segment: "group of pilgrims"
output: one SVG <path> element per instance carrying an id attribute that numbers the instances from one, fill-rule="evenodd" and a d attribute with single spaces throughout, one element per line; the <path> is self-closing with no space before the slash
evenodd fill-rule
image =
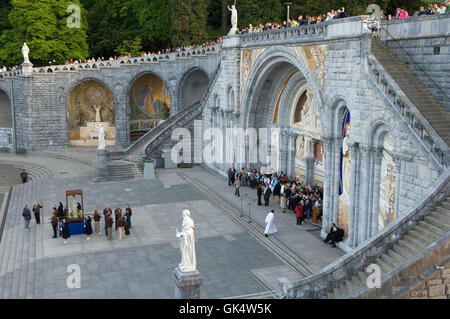
<path id="1" fill-rule="evenodd" d="M 100 229 L 100 222 L 102 218 L 104 218 L 105 230 L 105 234 L 109 240 L 113 240 L 113 235 L 112 228 L 115 223 L 115 230 L 118 231 L 118 239 L 120 240 L 124 239 L 124 235 L 130 235 L 131 221 L 132 211 L 128 203 L 124 211 L 123 211 L 118 204 L 113 213 L 109 205 L 105 206 L 102 217 L 97 208 L 92 215 L 84 216 L 84 233 L 88 236 L 87 239 L 90 240 L 89 236 L 93 233 L 92 220 L 94 221 L 94 232 L 97 234 L 101 234 Z M 57 238 L 57 231 L 58 228 L 65 243 L 67 243 L 67 239 L 71 236 L 69 228 L 70 216 L 68 207 L 59 202 L 59 207 L 54 206 L 51 218 L 50 219 L 53 229 L 53 238 Z M 81 204 L 77 202 L 77 210 L 81 211 Z"/>

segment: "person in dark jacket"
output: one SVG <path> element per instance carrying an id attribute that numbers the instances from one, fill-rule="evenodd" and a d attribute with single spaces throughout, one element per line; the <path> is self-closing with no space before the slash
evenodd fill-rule
<path id="1" fill-rule="evenodd" d="M 132 211 L 129 205 L 130 204 L 126 204 L 126 208 L 125 211 L 127 219 L 128 228 L 131 228 L 131 223 Z"/>
<path id="2" fill-rule="evenodd" d="M 95 209 L 93 218 L 94 220 L 95 229 L 95 233 L 101 234 L 100 231 L 100 222 L 101 216 L 98 212 L 98 209 Z"/>
<path id="3" fill-rule="evenodd" d="M 43 207 L 43 203 L 41 200 L 41 205 L 36 202 L 34 202 L 34 204 L 32 208 L 32 210 L 34 214 L 36 220 L 36 224 L 40 224 L 40 212 Z"/>
<path id="4" fill-rule="evenodd" d="M 105 235 L 108 236 L 108 229 L 107 225 L 106 220 L 107 215 L 110 214 L 112 215 L 112 211 L 109 205 L 107 205 L 103 211 L 103 215 L 105 219 Z"/>
<path id="5" fill-rule="evenodd" d="M 53 207 L 53 210 L 51 218 L 49 219 L 53 229 L 53 237 L 51 238 L 57 238 L 57 228 L 58 224 L 57 211 L 56 207 L 57 206 Z"/>
<path id="6" fill-rule="evenodd" d="M 269 201 L 271 193 L 271 190 L 269 185 L 267 184 L 265 188 L 263 193 L 264 193 L 265 206 L 269 206 Z"/>
<path id="7" fill-rule="evenodd" d="M 122 215 L 122 210 L 118 204 L 116 208 L 114 211 L 115 216 L 116 232 L 118 229 L 118 220 Z"/>
<path id="8" fill-rule="evenodd" d="M 335 243 L 338 242 L 342 241 L 344 234 L 344 230 L 336 226 L 335 223 L 332 223 L 330 230 L 326 237 L 324 241 L 326 243 L 328 243 L 328 241 L 332 241 L 330 243 L 332 247 L 336 247 Z"/>
<path id="9" fill-rule="evenodd" d="M 62 221 L 61 228 L 62 228 L 61 232 L 62 236 L 64 239 L 64 244 L 68 243 L 67 240 L 70 236 L 70 233 L 68 223 L 66 218 L 63 218 Z"/>
<path id="10" fill-rule="evenodd" d="M 59 202 L 58 211 L 58 215 L 56 216 L 60 219 L 62 219 L 64 216 L 64 207 L 62 203 L 63 202 Z"/>
<path id="11" fill-rule="evenodd" d="M 31 212 L 29 208 L 28 203 L 24 208 L 22 214 L 23 218 L 24 216 L 25 225 L 25 229 L 30 229 L 29 225 L 31 218 Z"/>
<path id="12" fill-rule="evenodd" d="M 117 226 L 119 233 L 119 240 L 121 240 L 123 239 L 124 231 L 124 217 L 122 216 L 120 216 L 117 220 L 116 228 Z"/>
<path id="13" fill-rule="evenodd" d="M 261 206 L 262 204 L 261 199 L 263 191 L 263 186 L 258 181 L 257 188 L 257 192 L 258 202 L 258 206 Z"/>
<path id="14" fill-rule="evenodd" d="M 130 235 L 129 226 L 129 220 L 126 214 L 124 214 L 124 225 L 125 235 Z"/>
<path id="15" fill-rule="evenodd" d="M 105 224 L 107 228 L 107 232 L 109 240 L 113 240 L 112 233 L 112 226 L 114 223 L 113 216 L 112 218 L 112 213 L 107 212 L 106 215 L 105 220 Z"/>
<path id="16" fill-rule="evenodd" d="M 85 217 L 85 226 L 84 231 L 88 237 L 87 238 L 88 241 L 90 238 L 89 236 L 92 234 L 92 226 L 91 224 L 92 220 L 90 216 L 86 216 L 88 217 Z"/>

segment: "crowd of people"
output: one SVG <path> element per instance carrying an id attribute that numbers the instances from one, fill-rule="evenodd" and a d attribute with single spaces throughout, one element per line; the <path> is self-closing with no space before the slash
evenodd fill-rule
<path id="1" fill-rule="evenodd" d="M 211 46 L 222 43 L 222 38 L 219 38 L 215 41 L 206 42 L 200 45 L 195 45 L 173 48 L 167 48 L 167 49 L 150 52 L 142 52 L 140 56 L 143 57 L 153 56 L 157 55 L 175 53 L 179 53 L 199 49 Z M 65 61 L 65 65 L 69 65 L 85 63 L 90 63 L 106 61 L 104 57 L 100 57 L 96 58 L 92 57 L 87 59 L 81 60 L 73 60 L 73 59 Z M 128 58 L 134 58 L 138 56 L 130 54 L 126 55 L 110 56 L 108 60 L 108 57 L 106 60 L 112 61 L 125 59 Z M 57 63 L 54 61 L 50 61 L 48 65 L 54 65 Z"/>
<path id="2" fill-rule="evenodd" d="M 310 25 L 338 19 L 346 18 L 345 6 L 338 9 L 332 10 L 326 14 L 322 14 L 317 16 L 301 15 L 296 19 L 290 19 L 286 20 L 281 23 L 270 23 L 255 25 L 254 27 L 251 23 L 248 27 L 236 30 L 238 34 L 243 34 L 256 32 L 260 32 L 277 29 L 292 28 L 304 25 Z M 211 46 L 222 43 L 222 39 L 220 36 L 217 40 L 204 43 L 199 45 L 183 46 L 175 48 L 169 48 L 152 52 L 142 52 L 142 57 L 173 53 L 178 53 Z M 414 14 L 415 16 L 434 15 L 450 12 L 450 0 L 447 0 L 440 4 L 431 4 L 426 8 L 422 7 Z M 395 14 L 390 14 L 386 15 L 382 9 L 380 12 L 381 20 L 386 20 L 405 19 L 411 16 L 404 7 L 396 9 Z M 93 58 L 93 57 L 82 60 L 72 59 L 64 61 L 66 65 L 100 62 L 105 61 L 104 57 Z M 106 59 L 110 61 L 119 60 L 126 58 L 133 58 L 138 56 L 129 54 L 127 55 L 112 56 Z M 8 68 L 4 67 L 0 68 L 0 72 L 14 71 L 22 69 L 20 65 L 16 65 Z M 50 65 L 56 65 L 56 61 L 54 60 L 47 63 Z"/>
<path id="3" fill-rule="evenodd" d="M 313 208 L 315 206 L 322 206 L 323 196 L 323 188 L 318 185 L 303 185 L 297 177 L 290 179 L 282 172 L 279 174 L 266 174 L 254 168 L 243 168 L 238 171 L 233 165 L 228 171 L 228 185 L 235 187 L 235 196 L 240 197 L 240 187 L 248 187 L 256 190 L 258 201 L 258 206 L 262 206 L 264 201 L 264 206 L 269 206 L 271 196 L 280 207 L 283 214 L 291 210 L 297 216 L 297 225 L 302 225 L 306 219 L 311 219 Z M 322 218 L 319 214 L 318 219 Z"/>
<path id="4" fill-rule="evenodd" d="M 270 23 L 255 25 L 250 24 L 249 26 L 237 31 L 238 34 L 242 34 L 249 33 L 288 28 L 292 28 L 304 25 L 310 25 L 348 17 L 343 6 L 339 9 L 337 10 L 332 10 L 326 14 L 315 16 L 306 15 L 305 18 L 302 14 L 296 19 L 290 19 L 281 23 Z M 439 5 L 437 4 L 429 4 L 427 11 L 423 6 L 413 15 L 417 16 L 438 14 L 450 12 L 450 0 L 446 0 L 446 2 Z M 381 20 L 405 19 L 411 16 L 404 7 L 400 8 L 397 8 L 395 14 L 390 14 L 386 15 L 382 9 L 380 12 Z"/>
<path id="5" fill-rule="evenodd" d="M 115 230 L 118 234 L 118 240 L 122 240 L 125 235 L 130 235 L 132 215 L 132 211 L 128 203 L 123 211 L 119 205 L 117 205 L 113 212 L 108 204 L 103 211 L 103 217 L 96 208 L 93 214 L 84 216 L 82 219 L 84 226 L 84 232 L 87 236 L 88 241 L 92 233 L 101 234 L 100 229 L 101 219 L 104 219 L 104 224 L 105 234 L 109 240 L 113 240 L 113 226 L 115 223 Z M 54 206 L 52 210 L 52 214 L 49 220 L 53 229 L 53 238 L 57 238 L 58 229 L 61 236 L 64 240 L 64 243 L 68 243 L 67 239 L 71 236 L 69 228 L 69 224 L 72 218 L 68 207 L 59 202 L 58 207 Z M 43 208 L 43 202 L 39 203 L 35 201 L 31 209 L 27 203 L 22 212 L 25 223 L 25 229 L 31 229 L 30 224 L 33 214 L 37 225 L 41 224 L 41 211 Z M 77 210 L 81 212 L 81 204 L 77 202 Z M 94 221 L 94 231 L 92 227 L 92 221 Z"/>

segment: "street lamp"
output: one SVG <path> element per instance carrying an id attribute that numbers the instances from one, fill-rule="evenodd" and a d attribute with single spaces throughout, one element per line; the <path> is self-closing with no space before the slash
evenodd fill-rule
<path id="1" fill-rule="evenodd" d="M 294 4 L 291 2 L 286 2 L 283 4 L 287 5 L 287 19 L 286 21 L 290 20 L 289 19 L 289 13 L 290 5 Z"/>

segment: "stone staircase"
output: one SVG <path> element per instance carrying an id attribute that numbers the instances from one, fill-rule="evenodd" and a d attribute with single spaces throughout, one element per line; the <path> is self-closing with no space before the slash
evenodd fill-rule
<path id="1" fill-rule="evenodd" d="M 408 65 L 401 60 L 389 47 L 387 44 L 373 38 L 372 43 L 372 52 L 377 59 L 392 78 L 416 107 L 436 132 L 449 146 L 450 144 L 450 115 L 441 102 L 434 98 L 429 89 L 413 74 Z"/>
<path id="2" fill-rule="evenodd" d="M 183 108 L 178 112 L 157 126 L 152 129 L 139 139 L 124 150 L 120 151 L 108 152 L 108 167 L 111 173 L 118 172 L 118 175 L 125 175 L 131 178 L 135 174 L 142 177 L 142 160 L 146 158 L 156 159 L 158 164 L 161 160 L 161 147 L 170 147 L 171 143 L 170 139 L 173 130 L 182 127 L 192 127 L 193 120 L 201 118 L 204 106 L 207 101 L 218 78 L 221 69 L 219 65 L 207 90 L 202 102 L 196 102 Z M 127 167 L 132 171 L 126 172 Z M 106 176 L 105 180 L 112 180 Z M 128 167 L 123 163 L 128 162 Z"/>
<path id="3" fill-rule="evenodd" d="M 299 281 L 291 282 L 285 278 L 280 278 L 279 283 L 280 296 L 284 298 L 319 299 L 364 298 L 395 298 L 399 288 L 404 289 L 405 285 L 409 285 L 435 265 L 442 263 L 442 259 L 448 259 L 448 246 L 450 242 L 450 168 L 447 168 L 419 202 L 415 206 L 410 208 L 386 227 L 351 251 L 317 273 Z M 370 289 L 366 283 L 369 275 L 374 271 L 367 270 L 370 264 L 378 265 L 381 272 L 381 287 L 376 289 Z"/>
<path id="4" fill-rule="evenodd" d="M 108 171 L 109 173 L 107 177 L 97 177 L 95 181 L 97 182 L 112 181 L 127 180 L 141 178 L 143 177 L 143 172 L 138 163 L 127 161 L 119 160 L 115 160 L 108 163 Z"/>
<path id="5" fill-rule="evenodd" d="M 450 126 L 447 124 L 450 120 L 450 115 L 446 110 L 440 101 L 436 100 L 425 85 L 412 73 L 407 64 L 402 61 L 388 46 L 377 39 L 369 39 L 370 47 L 367 53 L 367 73 L 370 79 L 374 84 L 379 93 L 391 107 L 394 113 L 398 114 L 399 119 L 416 139 L 424 151 L 439 169 L 443 169 L 450 165 Z"/>
<path id="6" fill-rule="evenodd" d="M 14 299 L 18 298 L 23 299 L 35 298 L 38 294 L 34 288 L 34 283 L 36 275 L 36 260 L 42 256 L 42 251 L 43 235 L 40 225 L 36 225 L 33 219 L 31 223 L 31 230 L 26 230 L 24 227 L 23 217 L 21 215 L 23 207 L 18 207 L 23 203 L 31 203 L 40 197 L 40 189 L 45 186 L 45 182 L 33 181 L 24 185 L 18 185 L 14 186 L 10 204 L 0 247 L 0 299 Z"/>
<path id="7" fill-rule="evenodd" d="M 412 229 L 406 234 L 401 237 L 395 245 L 377 258 L 372 262 L 380 267 L 382 274 L 388 274 L 399 269 L 409 260 L 422 251 L 433 244 L 439 239 L 447 234 L 450 230 L 450 197 L 447 197 L 438 207 L 429 214 Z M 339 299 L 356 297 L 367 288 L 366 284 L 369 274 L 364 271 L 360 271 L 356 274 L 331 291 L 326 294 L 325 299 Z"/>
<path id="8" fill-rule="evenodd" d="M 0 164 L 9 165 L 21 169 L 25 169 L 28 174 L 28 179 L 29 181 L 34 180 L 34 181 L 39 180 L 46 180 L 54 178 L 57 174 L 55 172 L 48 168 L 32 163 L 25 162 L 21 161 L 0 160 Z"/>

